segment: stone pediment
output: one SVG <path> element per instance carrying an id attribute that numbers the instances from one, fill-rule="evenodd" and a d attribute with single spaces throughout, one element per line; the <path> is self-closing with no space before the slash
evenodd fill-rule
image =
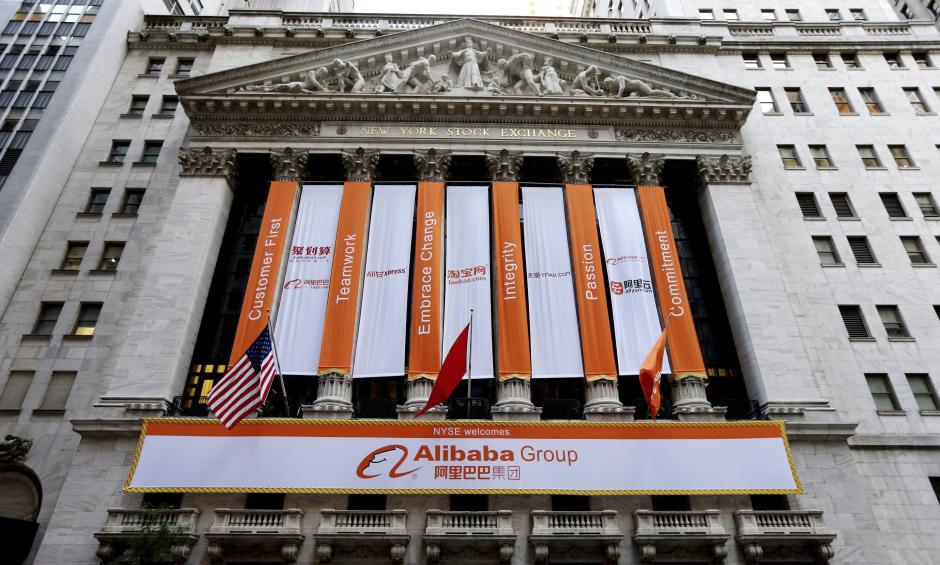
<path id="1" fill-rule="evenodd" d="M 250 111 L 256 114 L 277 113 L 287 119 L 320 116 L 321 120 L 342 113 L 346 118 L 363 120 L 391 114 L 433 121 L 435 116 L 485 121 L 496 119 L 610 123 L 665 120 L 736 127 L 743 123 L 755 99 L 753 91 L 577 45 L 517 31 L 473 19 L 463 19 L 414 30 L 383 36 L 178 81 L 175 86 L 192 121 Z"/>

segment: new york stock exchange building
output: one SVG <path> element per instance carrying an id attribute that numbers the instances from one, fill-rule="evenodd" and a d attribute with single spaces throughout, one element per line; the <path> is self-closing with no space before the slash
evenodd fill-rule
<path id="1" fill-rule="evenodd" d="M 701 18 L 608 19 L 375 15 L 304 12 L 300 1 L 231 8 L 223 16 L 148 16 L 120 40 L 127 50 L 112 62 L 116 73 L 71 173 L 49 205 L 52 213 L 1 318 L 0 445 L 4 540 L 24 545 L 15 528 L 33 525 L 29 563 L 324 563 L 701 564 L 940 564 L 940 384 L 940 291 L 937 193 L 940 149 L 940 32 L 929 22 L 902 22 L 878 2 L 860 2 L 872 20 L 780 21 Z M 265 404 L 229 430 L 207 408 L 209 392 L 266 328 L 272 334 L 280 370 Z M 422 414 L 446 354 L 472 318 L 467 356 L 471 373 L 444 402 Z M 668 324 L 660 408 L 649 409 L 638 370 Z M 817 3 L 797 2 L 811 20 Z"/>

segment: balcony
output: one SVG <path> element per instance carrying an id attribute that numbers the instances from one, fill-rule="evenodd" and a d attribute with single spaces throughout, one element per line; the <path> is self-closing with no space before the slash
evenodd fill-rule
<path id="1" fill-rule="evenodd" d="M 366 541 L 371 547 L 382 546 L 388 551 L 392 563 L 402 563 L 410 536 L 406 532 L 406 523 L 407 513 L 404 509 L 373 511 L 364 511 L 321 509 L 321 519 L 316 538 L 316 551 L 319 561 L 325 563 L 330 562 L 345 550 L 350 550 Z"/>
<path id="2" fill-rule="evenodd" d="M 757 565 L 762 559 L 773 560 L 777 552 L 784 551 L 791 555 L 794 550 L 806 552 L 807 559 L 814 559 L 820 563 L 827 563 L 833 556 L 832 543 L 836 537 L 835 533 L 823 526 L 822 519 L 822 511 L 816 510 L 764 511 L 741 510 L 734 513 L 737 530 L 736 540 L 743 547 L 747 563 Z"/>
<path id="3" fill-rule="evenodd" d="M 657 553 L 670 554 L 679 551 L 690 560 L 704 560 L 716 565 L 722 564 L 727 554 L 726 543 L 730 536 L 720 522 L 720 511 L 711 509 L 702 511 L 660 511 L 638 510 L 634 512 L 636 527 L 634 542 L 639 548 L 642 563 L 655 563 Z"/>
<path id="4" fill-rule="evenodd" d="M 196 531 L 196 522 L 200 511 L 195 509 L 109 509 L 107 521 L 101 530 L 93 535 L 99 542 L 97 556 L 104 562 L 109 562 L 120 558 L 130 544 L 143 538 L 165 537 L 169 546 L 163 549 L 167 552 L 166 557 L 175 562 L 185 562 L 188 558 L 192 548 L 198 538 Z"/>
<path id="5" fill-rule="evenodd" d="M 240 553 L 248 546 L 258 546 L 273 553 L 279 549 L 281 559 L 287 562 L 295 561 L 303 539 L 302 528 L 303 511 L 299 509 L 271 510 L 237 510 L 223 508 L 215 510 L 214 520 L 206 536 L 209 542 L 208 552 L 211 560 L 215 562 L 238 558 Z"/>
<path id="6" fill-rule="evenodd" d="M 576 546 L 593 558 L 609 563 L 616 563 L 621 555 L 621 544 L 623 536 L 616 523 L 617 512 L 612 510 L 575 512 L 543 511 L 537 510 L 531 512 L 532 522 L 532 531 L 528 539 L 534 548 L 535 563 L 548 563 L 551 550 Z"/>
<path id="7" fill-rule="evenodd" d="M 475 558 L 492 559 L 493 553 L 497 555 L 498 563 L 510 563 L 513 555 L 513 546 L 517 537 L 512 526 L 512 512 L 508 510 L 492 511 L 451 511 L 427 510 L 427 524 L 423 538 L 429 563 L 438 563 L 444 555 L 459 561 L 464 561 Z"/>

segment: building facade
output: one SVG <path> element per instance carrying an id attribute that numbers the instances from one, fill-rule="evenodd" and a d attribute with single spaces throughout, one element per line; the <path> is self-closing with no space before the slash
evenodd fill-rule
<path id="1" fill-rule="evenodd" d="M 39 525 L 27 563 L 114 563 L 155 535 L 172 547 L 166 559 L 199 563 L 936 563 L 940 516 L 940 384 L 940 280 L 934 260 L 940 253 L 936 186 L 940 173 L 940 42 L 933 20 L 902 20 L 885 0 L 865 0 L 831 9 L 816 2 L 655 2 L 602 18 L 378 16 L 317 12 L 309 1 L 228 4 L 222 14 L 122 18 L 121 50 L 99 45 L 69 100 L 38 124 L 50 130 L 40 151 L 24 153 L 0 195 L 17 201 L 5 210 L 3 312 L 0 322 L 0 435 L 7 435 L 0 475 L 11 497 L 6 518 Z M 396 186 L 435 182 L 449 186 L 663 187 L 704 374 L 664 380 L 661 419 L 698 423 L 783 420 L 802 494 L 683 494 L 568 496 L 545 494 L 303 494 L 260 488 L 255 492 L 125 492 L 145 417 L 205 418 L 205 397 L 232 362 L 256 247 L 276 184 Z M 495 378 L 474 380 L 471 397 L 430 414 L 435 419 L 552 420 L 564 425 L 647 420 L 649 415 L 635 374 L 617 378 Z M 429 394 L 432 379 L 420 375 L 353 378 L 340 370 L 318 376 L 288 374 L 260 415 L 311 419 L 410 419 Z M 472 41 L 479 75 L 452 66 Z M 97 18 L 129 3 L 103 2 Z M 154 534 L 154 520 L 171 528 Z"/>

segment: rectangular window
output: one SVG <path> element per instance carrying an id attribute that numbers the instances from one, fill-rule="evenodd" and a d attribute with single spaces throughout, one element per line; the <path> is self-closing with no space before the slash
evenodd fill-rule
<path id="1" fill-rule="evenodd" d="M 148 63 L 146 69 L 146 74 L 161 74 L 163 66 L 165 62 L 165 58 L 149 58 Z"/>
<path id="2" fill-rule="evenodd" d="M 935 218 L 940 217 L 940 212 L 937 207 L 934 199 L 931 193 L 914 193 L 915 200 L 924 218 Z"/>
<path id="3" fill-rule="evenodd" d="M 738 13 L 736 9 L 725 9 L 723 11 L 724 19 L 727 21 L 739 21 L 739 17 Z"/>
<path id="4" fill-rule="evenodd" d="M 877 265 L 877 262 L 866 236 L 848 236 L 847 239 L 849 246 L 858 265 Z"/>
<path id="5" fill-rule="evenodd" d="M 63 303 L 59 302 L 42 302 L 39 314 L 31 333 L 34 335 L 52 335 L 56 324 L 63 308 Z"/>
<path id="6" fill-rule="evenodd" d="M 78 22 L 75 26 L 72 32 L 72 37 L 85 37 L 91 24 L 86 22 Z"/>
<path id="7" fill-rule="evenodd" d="M 852 20 L 857 21 L 867 21 L 867 17 L 863 9 L 853 8 L 849 9 Z"/>
<path id="8" fill-rule="evenodd" d="M 870 114 L 879 114 L 884 112 L 880 102 L 874 89 L 875 88 L 859 88 L 858 90 L 864 104 Z"/>
<path id="9" fill-rule="evenodd" d="M 161 103 L 160 114 L 165 116 L 175 114 L 176 109 L 178 105 L 179 101 L 178 97 L 174 96 L 163 96 Z"/>
<path id="10" fill-rule="evenodd" d="M 842 21 L 842 17 L 841 13 L 839 9 L 827 9 L 825 10 L 828 20 L 834 22 Z"/>
<path id="11" fill-rule="evenodd" d="M 858 58 L 856 52 L 841 52 L 840 56 L 844 64 L 847 69 L 862 69 Z"/>
<path id="12" fill-rule="evenodd" d="M 814 219 L 823 217 L 814 194 L 809 192 L 797 192 L 796 196 L 801 212 L 804 218 L 809 218 Z"/>
<path id="13" fill-rule="evenodd" d="M 897 194 L 895 193 L 879 193 L 880 198 L 885 208 L 887 213 L 890 218 L 909 218 Z"/>
<path id="14" fill-rule="evenodd" d="M 838 218 L 847 219 L 856 219 L 856 215 L 850 199 L 847 193 L 829 193 L 829 197 Z"/>
<path id="15" fill-rule="evenodd" d="M 802 21 L 802 15 L 798 9 L 786 9 L 785 11 L 789 21 L 796 22 Z"/>
<path id="16" fill-rule="evenodd" d="M 124 242 L 116 242 L 112 243 L 106 243 L 102 255 L 100 262 L 98 266 L 98 270 L 107 271 L 116 271 L 125 246 Z"/>
<path id="17" fill-rule="evenodd" d="M 120 214 L 131 214 L 135 215 L 137 214 L 145 192 L 143 189 L 127 189 L 125 193 L 124 201 L 123 201 Z"/>
<path id="18" fill-rule="evenodd" d="M 33 376 L 33 372 L 23 371 L 11 371 L 2 392 L 0 395 L 0 410 L 12 411 L 21 409 L 27 392 L 31 383 Z"/>
<path id="19" fill-rule="evenodd" d="M 850 339 L 871 339 L 871 336 L 863 317 L 860 307 L 856 305 L 839 305 L 839 311 Z"/>
<path id="20" fill-rule="evenodd" d="M 102 303 L 81 303 L 78 317 L 73 331 L 73 335 L 85 335 L 90 336 L 94 334 L 96 325 L 99 317 L 102 306 Z"/>
<path id="21" fill-rule="evenodd" d="M 37 33 L 37 37 L 47 37 L 52 34 L 57 22 L 47 21 L 42 23 Z"/>
<path id="22" fill-rule="evenodd" d="M 866 380 L 877 410 L 879 411 L 893 412 L 900 411 L 900 406 L 896 398 L 888 376 L 887 374 L 865 374 Z"/>
<path id="23" fill-rule="evenodd" d="M 827 236 L 814 236 L 812 239 L 822 265 L 841 265 L 842 263 L 838 255 L 831 237 Z"/>
<path id="24" fill-rule="evenodd" d="M 885 52 L 883 56 L 887 64 L 890 69 L 903 69 L 904 67 L 903 63 L 898 52 Z"/>
<path id="25" fill-rule="evenodd" d="M 866 169 L 878 168 L 882 167 L 880 160 L 873 146 L 871 145 L 856 145 L 857 149 Z"/>
<path id="26" fill-rule="evenodd" d="M 800 88 L 785 88 L 784 90 L 792 110 L 795 114 L 808 113 L 809 111 L 808 106 L 805 102 Z"/>
<path id="27" fill-rule="evenodd" d="M 940 402 L 937 397 L 936 392 L 930 379 L 927 374 L 906 374 L 909 386 L 913 394 L 919 410 L 924 411 L 935 411 L 940 410 Z"/>
<path id="28" fill-rule="evenodd" d="M 38 409 L 42 411 L 61 411 L 65 410 L 67 401 L 69 397 L 76 375 L 74 372 L 61 372 L 57 371 L 52 373 L 51 379 L 49 385 Z"/>
<path id="29" fill-rule="evenodd" d="M 761 109 L 764 114 L 773 114 L 780 113 L 770 88 L 756 88 L 757 98 L 758 103 Z"/>
<path id="30" fill-rule="evenodd" d="M 817 69 L 820 70 L 826 70 L 834 68 L 828 53 L 813 53 L 812 56 Z"/>
<path id="31" fill-rule="evenodd" d="M 715 18 L 713 10 L 709 9 L 699 9 L 699 16 L 700 20 L 704 20 L 708 21 L 716 19 Z"/>
<path id="32" fill-rule="evenodd" d="M 113 141 L 112 146 L 107 161 L 111 163 L 123 163 L 126 157 L 130 145 L 130 141 Z"/>
<path id="33" fill-rule="evenodd" d="M 777 19 L 776 11 L 773 9 L 762 9 L 761 14 L 764 21 L 776 21 Z"/>
<path id="34" fill-rule="evenodd" d="M 913 52 L 912 55 L 913 58 L 917 67 L 921 69 L 929 69 L 934 68 L 930 55 L 926 52 Z"/>
<path id="35" fill-rule="evenodd" d="M 853 114 L 854 110 L 847 96 L 845 89 L 841 88 L 830 88 L 829 91 L 832 99 L 837 110 L 840 114 Z"/>
<path id="36" fill-rule="evenodd" d="M 89 199 L 84 210 L 84 213 L 93 214 L 99 214 L 103 213 L 107 201 L 110 193 L 110 189 L 104 188 L 92 188 Z"/>
<path id="37" fill-rule="evenodd" d="M 833 164 L 831 158 L 825 145 L 810 145 L 809 147 L 811 156 L 813 159 L 817 169 L 822 168 L 822 169 L 833 168 Z"/>
<path id="38" fill-rule="evenodd" d="M 128 110 L 129 114 L 137 115 L 141 115 L 144 113 L 149 97 L 148 95 L 132 95 L 130 106 Z"/>
<path id="39" fill-rule="evenodd" d="M 782 70 L 789 69 L 790 65 L 786 53 L 771 53 L 770 58 L 772 63 L 772 67 L 776 70 Z"/>
<path id="40" fill-rule="evenodd" d="M 929 113 L 929 109 L 920 92 L 917 87 L 907 87 L 902 89 L 905 96 L 909 102 L 915 114 L 921 115 Z"/>
<path id="41" fill-rule="evenodd" d="M 901 236 L 901 242 L 912 264 L 917 265 L 921 265 L 930 264 L 930 260 L 921 242 L 920 237 L 916 236 Z"/>
<path id="42" fill-rule="evenodd" d="M 903 145 L 888 145 L 889 152 L 895 161 L 896 165 L 899 169 L 905 169 L 916 168 L 905 146 Z"/>
<path id="43" fill-rule="evenodd" d="M 761 69 L 762 67 L 758 53 L 754 52 L 743 52 L 742 56 L 744 63 L 746 69 Z"/>
<path id="44" fill-rule="evenodd" d="M 176 74 L 190 74 L 194 63 L 194 58 L 179 58 L 177 61 L 176 70 Z"/>
<path id="45" fill-rule="evenodd" d="M 163 143 L 162 141 L 145 141 L 144 148 L 141 158 L 141 163 L 147 163 L 154 164 L 157 162 Z"/>
<path id="46" fill-rule="evenodd" d="M 87 250 L 88 242 L 84 242 L 69 242 L 65 256 L 61 265 L 61 270 L 72 271 L 79 271 L 84 256 Z"/>
<path id="47" fill-rule="evenodd" d="M 880 305 L 876 307 L 887 334 L 889 338 L 909 338 L 910 335 L 904 323 L 897 306 L 891 305 Z"/>
<path id="48" fill-rule="evenodd" d="M 785 169 L 796 169 L 803 168 L 793 145 L 778 145 L 778 149 Z"/>

